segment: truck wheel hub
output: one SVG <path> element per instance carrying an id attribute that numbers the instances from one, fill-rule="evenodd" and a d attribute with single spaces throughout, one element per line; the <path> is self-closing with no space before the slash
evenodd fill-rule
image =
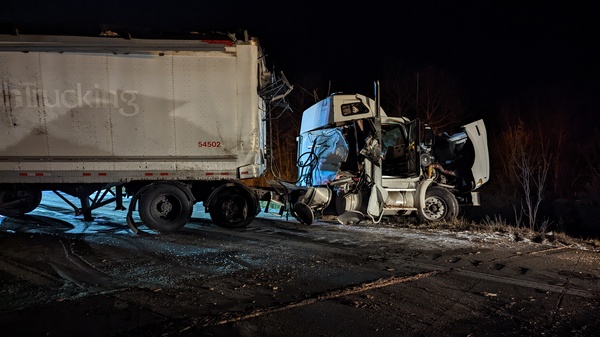
<path id="1" fill-rule="evenodd" d="M 438 218 L 442 216 L 445 210 L 445 208 L 443 202 L 435 198 L 430 198 L 426 200 L 426 205 L 425 210 L 429 215 L 432 218 Z"/>
<path id="2" fill-rule="evenodd" d="M 158 209 L 161 214 L 168 214 L 172 211 L 173 207 L 172 203 L 165 197 L 163 196 L 158 202 Z"/>

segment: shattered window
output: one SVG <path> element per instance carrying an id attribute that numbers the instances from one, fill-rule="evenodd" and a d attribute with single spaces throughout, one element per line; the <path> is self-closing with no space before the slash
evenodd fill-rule
<path id="1" fill-rule="evenodd" d="M 369 111 L 367 107 L 364 104 L 357 102 L 354 103 L 344 104 L 341 106 L 342 114 L 343 116 L 347 116 L 351 115 L 368 113 Z"/>
<path id="2" fill-rule="evenodd" d="M 302 148 L 302 155 L 299 156 L 298 164 L 299 170 L 299 185 L 312 186 L 317 186 L 324 185 L 335 180 L 338 175 L 341 164 L 348 158 L 349 148 L 341 129 L 334 128 L 312 131 L 304 135 L 300 140 L 299 148 Z"/>

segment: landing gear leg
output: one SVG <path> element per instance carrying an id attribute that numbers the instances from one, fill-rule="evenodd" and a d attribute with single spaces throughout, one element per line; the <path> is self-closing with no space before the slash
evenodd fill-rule
<path id="1" fill-rule="evenodd" d="M 126 210 L 126 209 L 123 205 L 123 195 L 122 186 L 117 186 L 116 189 L 116 203 L 115 210 Z"/>
<path id="2" fill-rule="evenodd" d="M 84 221 L 92 221 L 94 220 L 90 207 L 90 203 L 88 195 L 80 194 L 79 197 L 81 204 L 81 208 L 82 212 L 81 213 L 84 217 Z"/>

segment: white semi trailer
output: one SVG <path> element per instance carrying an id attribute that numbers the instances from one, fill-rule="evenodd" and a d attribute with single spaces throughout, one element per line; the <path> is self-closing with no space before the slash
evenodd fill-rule
<path id="1" fill-rule="evenodd" d="M 282 74 L 275 74 L 268 69 L 258 39 L 246 36 L 239 39 L 229 33 L 217 36 L 196 35 L 182 39 L 145 39 L 110 37 L 46 36 L 0 36 L 0 215 L 19 216 L 31 211 L 39 205 L 43 191 L 54 191 L 89 221 L 93 209 L 115 201 L 118 209 L 123 209 L 123 192 L 132 197 L 127 218 L 129 225 L 137 231 L 131 213 L 137 208 L 141 220 L 147 227 L 160 232 L 173 232 L 189 221 L 194 203 L 202 201 L 216 224 L 227 227 L 245 227 L 260 210 L 256 191 L 241 183 L 241 179 L 260 177 L 266 169 L 265 123 L 273 107 L 282 103 L 292 88 Z M 77 206 L 64 195 L 77 197 L 82 203 Z"/>

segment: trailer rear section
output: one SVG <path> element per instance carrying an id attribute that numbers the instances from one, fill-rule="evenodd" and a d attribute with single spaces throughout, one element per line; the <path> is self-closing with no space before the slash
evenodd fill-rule
<path id="1" fill-rule="evenodd" d="M 261 176 L 266 169 L 265 138 L 265 123 L 272 109 L 280 104 L 292 88 L 283 75 L 269 72 L 258 40 L 245 35 L 241 40 L 231 35 L 206 36 L 198 35 L 185 40 L 145 39 L 124 39 L 117 37 L 34 36 L 0 36 L 0 214 L 17 217 L 33 210 L 40 204 L 42 191 L 54 191 L 89 220 L 93 209 L 114 202 L 117 210 L 123 210 L 123 196 L 132 196 L 127 217 L 132 227 L 132 211 L 137 210 L 143 223 L 149 228 L 163 232 L 175 231 L 189 221 L 195 203 L 202 202 L 214 221 L 221 226 L 235 227 L 248 225 L 259 210 L 257 194 L 240 181 Z M 66 195 L 77 198 L 81 205 L 74 205 Z"/>

